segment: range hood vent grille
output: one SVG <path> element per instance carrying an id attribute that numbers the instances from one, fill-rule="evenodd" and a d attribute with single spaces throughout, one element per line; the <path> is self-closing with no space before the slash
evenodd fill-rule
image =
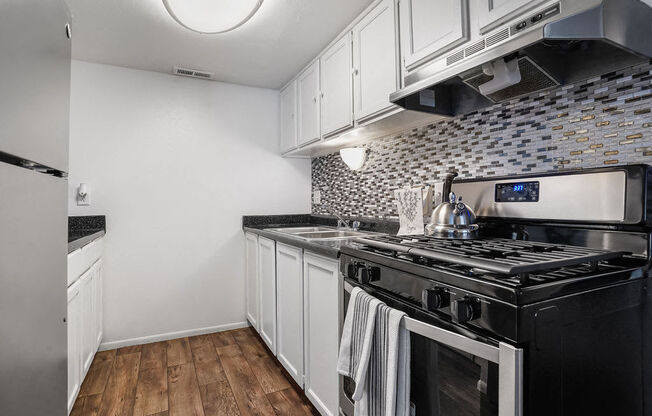
<path id="1" fill-rule="evenodd" d="M 507 39 L 509 36 L 509 27 L 505 27 L 504 29 L 486 38 L 486 47 L 488 48 L 502 41 Z"/>
<path id="2" fill-rule="evenodd" d="M 192 69 L 183 67 L 175 66 L 173 70 L 173 74 L 181 76 L 196 78 L 203 79 L 209 79 L 209 80 L 214 78 L 214 74 L 210 72 Z"/>
<path id="3" fill-rule="evenodd" d="M 518 64 L 521 76 L 521 80 L 518 84 L 502 89 L 486 96 L 495 102 L 500 102 L 526 95 L 558 86 L 560 84 L 555 78 L 533 62 L 529 57 L 522 57 L 518 59 Z M 487 75 L 481 71 L 472 74 L 462 81 L 479 92 L 478 86 L 492 80 L 492 77 Z"/>

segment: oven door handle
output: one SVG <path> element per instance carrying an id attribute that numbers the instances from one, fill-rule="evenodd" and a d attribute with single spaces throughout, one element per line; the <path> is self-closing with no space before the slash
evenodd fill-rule
<path id="1" fill-rule="evenodd" d="M 406 316 L 403 321 L 407 330 L 444 345 L 498 364 L 499 368 L 499 416 L 522 416 L 523 359 L 523 350 L 508 344 L 500 342 L 498 347 L 484 343 Z M 354 288 L 351 284 L 344 280 L 343 285 L 345 290 L 350 293 Z"/>

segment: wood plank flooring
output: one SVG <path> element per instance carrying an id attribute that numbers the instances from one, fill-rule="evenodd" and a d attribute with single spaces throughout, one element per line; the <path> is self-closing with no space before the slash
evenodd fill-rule
<path id="1" fill-rule="evenodd" d="M 71 416 L 293 416 L 319 415 L 315 409 L 251 328 L 235 330 L 98 352 L 81 387 L 80 392 L 72 411 Z"/>

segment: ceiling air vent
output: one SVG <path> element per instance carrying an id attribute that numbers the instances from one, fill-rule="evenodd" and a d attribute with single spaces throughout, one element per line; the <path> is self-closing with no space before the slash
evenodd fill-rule
<path id="1" fill-rule="evenodd" d="M 486 47 L 490 47 L 508 38 L 509 36 L 509 28 L 507 27 L 502 30 L 486 38 Z"/>
<path id="2" fill-rule="evenodd" d="M 175 66 L 173 72 L 176 75 L 190 77 L 204 79 L 213 79 L 214 74 L 210 72 L 192 69 L 181 67 Z"/>
<path id="3" fill-rule="evenodd" d="M 450 55 L 446 58 L 446 65 L 448 66 L 459 61 L 464 58 L 464 50 L 460 50 L 460 51 Z"/>
<path id="4" fill-rule="evenodd" d="M 471 56 L 472 55 L 485 49 L 485 41 L 483 38 L 482 40 L 468 47 L 464 50 L 465 52 L 465 57 Z"/>

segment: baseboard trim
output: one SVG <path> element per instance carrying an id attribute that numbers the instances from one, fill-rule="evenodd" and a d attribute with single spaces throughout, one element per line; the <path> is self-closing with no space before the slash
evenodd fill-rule
<path id="1" fill-rule="evenodd" d="M 165 333 L 142 337 L 100 343 L 99 351 L 109 350 L 123 347 L 150 343 L 191 336 L 224 331 L 243 328 L 250 326 L 247 321 L 202 328 Z"/>

